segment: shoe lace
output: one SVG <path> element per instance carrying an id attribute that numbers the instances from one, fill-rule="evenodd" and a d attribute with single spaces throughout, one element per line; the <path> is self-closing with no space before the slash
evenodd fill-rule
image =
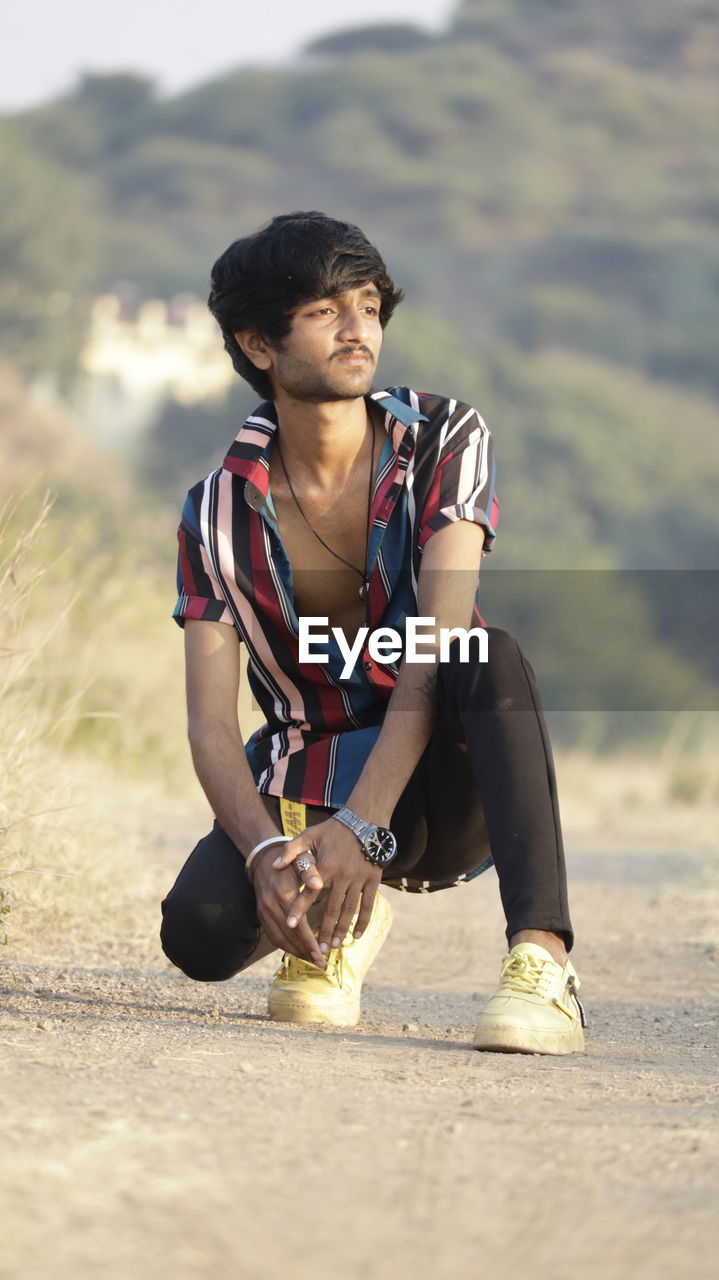
<path id="1" fill-rule="evenodd" d="M 501 974 L 500 991 L 506 990 L 517 991 L 546 997 L 555 978 L 556 964 L 551 960 L 545 960 L 530 954 L 525 953 L 518 955 L 511 955 L 504 961 Z"/>
<path id="2" fill-rule="evenodd" d="M 284 980 L 295 981 L 310 977 L 314 979 L 325 977 L 329 983 L 337 984 L 341 982 L 341 957 L 342 947 L 331 950 L 327 955 L 325 968 L 322 968 L 289 953 L 284 952 L 279 973 Z"/>

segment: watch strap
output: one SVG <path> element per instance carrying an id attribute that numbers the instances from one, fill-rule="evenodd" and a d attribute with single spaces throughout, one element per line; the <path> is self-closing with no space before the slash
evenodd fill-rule
<path id="1" fill-rule="evenodd" d="M 371 823 L 364 820 L 346 806 L 331 815 L 353 832 L 364 847 L 368 836 L 374 831 L 376 824 Z"/>

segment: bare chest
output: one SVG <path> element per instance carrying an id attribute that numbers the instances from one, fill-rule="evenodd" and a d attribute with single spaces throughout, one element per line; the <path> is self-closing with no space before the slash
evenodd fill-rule
<path id="1" fill-rule="evenodd" d="M 331 626 L 341 626 L 347 636 L 352 635 L 365 621 L 365 604 L 359 593 L 363 583 L 367 556 L 367 489 L 362 492 L 344 493 L 342 500 L 329 506 L 304 498 L 302 505 L 306 520 L 298 509 L 292 497 L 285 492 L 272 492 L 280 536 L 292 570 L 295 606 L 297 615 L 327 617 Z"/>

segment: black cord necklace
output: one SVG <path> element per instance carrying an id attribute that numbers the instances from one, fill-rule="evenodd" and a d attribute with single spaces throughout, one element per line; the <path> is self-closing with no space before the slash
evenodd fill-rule
<path id="1" fill-rule="evenodd" d="M 370 419 L 371 435 L 371 455 L 368 486 L 365 565 L 363 569 L 355 565 L 333 550 L 312 526 L 304 512 L 295 492 L 284 462 L 278 436 L 275 442 L 280 463 L 291 494 L 298 510 L 311 532 L 332 556 L 357 573 L 361 579 L 361 585 L 358 593 L 361 600 L 366 598 L 369 586 L 367 575 L 367 563 L 369 546 L 371 502 L 374 473 L 375 439 L 374 427 Z"/>

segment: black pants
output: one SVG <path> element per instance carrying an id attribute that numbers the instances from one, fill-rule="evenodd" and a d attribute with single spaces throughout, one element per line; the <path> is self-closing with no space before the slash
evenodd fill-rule
<path id="1" fill-rule="evenodd" d="M 491 855 L 498 875 L 501 899 L 507 922 L 507 938 L 524 929 L 549 930 L 562 936 L 569 950 L 574 942 L 567 904 L 566 877 L 554 771 L 549 740 L 534 675 L 516 641 L 504 631 L 489 628 L 487 664 L 459 662 L 459 643 L 452 642 L 449 660 L 439 665 L 437 719 L 433 735 L 394 810 L 391 827 L 398 841 L 398 854 L 385 870 L 384 881 L 391 887 L 450 886 Z M 190 977 L 203 981 L 225 980 L 241 969 L 258 948 L 259 931 L 255 896 L 237 848 L 217 822 L 212 832 L 197 844 L 163 904 L 162 945 L 169 958 Z M 325 819 L 331 811 L 307 805 L 308 826 Z M 279 799 L 265 795 L 265 805 L 280 827 Z"/>

